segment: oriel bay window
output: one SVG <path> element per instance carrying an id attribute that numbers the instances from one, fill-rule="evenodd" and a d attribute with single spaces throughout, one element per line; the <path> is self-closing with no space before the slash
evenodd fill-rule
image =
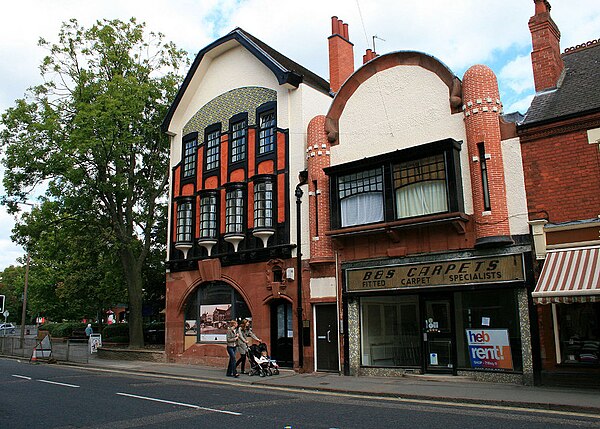
<path id="1" fill-rule="evenodd" d="M 176 242 L 175 247 L 184 253 L 184 259 L 187 258 L 187 252 L 192 248 L 193 240 L 193 201 L 185 199 L 187 200 L 178 200 L 177 205 Z"/>
<path id="2" fill-rule="evenodd" d="M 210 191 L 201 195 L 200 200 L 200 236 L 198 241 L 201 246 L 207 249 L 209 256 L 211 255 L 212 248 L 217 242 L 218 237 L 217 222 L 217 197 L 215 192 L 210 192 Z"/>
<path id="3" fill-rule="evenodd" d="M 328 168 L 324 171 L 331 177 L 332 213 L 332 229 L 373 224 L 464 211 L 460 165 L 460 143 L 451 139 L 436 142 Z"/>
<path id="4" fill-rule="evenodd" d="M 244 217 L 245 205 L 244 190 L 241 184 L 236 184 L 228 187 L 226 194 L 225 235 L 224 239 L 232 244 L 235 252 L 237 252 L 238 246 L 245 236 L 245 226 Z"/>
<path id="5" fill-rule="evenodd" d="M 263 241 L 263 246 L 266 247 L 269 237 L 273 235 L 275 230 L 274 225 L 274 200 L 273 183 L 271 177 L 261 177 L 263 178 L 256 179 L 254 185 L 254 228 L 253 235 Z"/>

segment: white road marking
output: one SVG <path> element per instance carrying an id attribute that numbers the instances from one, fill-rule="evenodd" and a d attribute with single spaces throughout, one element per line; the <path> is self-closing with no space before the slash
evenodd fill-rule
<path id="1" fill-rule="evenodd" d="M 13 374 L 12 376 L 18 378 L 29 380 L 31 380 L 31 377 L 24 376 L 20 375 Z"/>
<path id="2" fill-rule="evenodd" d="M 44 383 L 57 385 L 74 388 L 78 388 L 81 386 L 71 384 L 55 382 L 41 379 L 36 381 Z"/>
<path id="3" fill-rule="evenodd" d="M 201 407 L 197 405 L 177 402 L 155 398 L 148 397 L 118 392 L 115 394 L 122 396 L 158 402 L 169 404 L 182 406 L 197 409 L 214 412 L 233 415 L 239 416 L 241 413 L 223 410 Z"/>

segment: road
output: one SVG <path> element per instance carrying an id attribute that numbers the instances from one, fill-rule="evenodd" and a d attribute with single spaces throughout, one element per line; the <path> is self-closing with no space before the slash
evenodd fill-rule
<path id="1" fill-rule="evenodd" d="M 9 359 L 0 359 L 0 381 L 2 399 L 0 403 L 0 428 L 7 429 L 40 427 L 47 428 L 217 428 L 294 429 L 317 428 L 361 429 L 368 428 L 526 428 L 530 429 L 600 427 L 600 417 L 536 410 L 520 410 L 479 406 L 365 397 L 329 393 L 307 392 L 251 386 L 241 386 L 230 383 L 221 384 L 176 380 L 161 377 L 103 372 L 57 365 L 35 364 Z"/>

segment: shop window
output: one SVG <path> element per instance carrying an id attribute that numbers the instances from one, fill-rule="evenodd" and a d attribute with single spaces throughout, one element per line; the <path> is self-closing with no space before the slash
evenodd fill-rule
<path id="1" fill-rule="evenodd" d="M 521 339 L 517 293 L 517 289 L 488 289 L 479 291 L 457 292 L 454 297 L 458 368 L 465 369 L 515 371 L 522 371 L 522 362 Z M 474 364 L 472 358 L 473 348 L 469 348 L 467 332 L 481 333 L 484 338 L 487 330 L 501 333 L 498 341 L 502 342 L 502 336 L 507 335 L 510 348 L 512 367 L 500 367 L 509 363 L 507 355 L 500 358 L 492 357 L 482 364 Z M 498 368 L 493 368 L 494 362 L 498 362 Z M 485 354 L 486 349 L 480 352 Z"/>
<path id="2" fill-rule="evenodd" d="M 213 282 L 199 287 L 187 301 L 185 309 L 185 336 L 196 336 L 197 342 L 209 343 L 226 341 L 227 323 L 233 319 L 251 318 L 251 314 L 246 303 L 238 292 L 227 284 L 222 282 Z"/>
<path id="3" fill-rule="evenodd" d="M 368 297 L 362 298 L 360 302 L 361 312 L 361 344 L 362 366 L 392 367 L 421 366 L 421 338 L 419 326 L 419 305 L 418 296 L 406 296 Z"/>
<path id="4" fill-rule="evenodd" d="M 448 211 L 445 167 L 444 154 L 438 154 L 434 156 L 401 163 L 393 166 L 396 215 L 398 219 L 444 212 Z"/>
<path id="5" fill-rule="evenodd" d="M 343 227 L 366 224 L 383 221 L 384 217 L 383 176 L 383 172 L 381 168 L 368 170 L 341 176 L 338 179 L 338 195 L 340 204 L 341 226 Z"/>
<path id="6" fill-rule="evenodd" d="M 565 364 L 586 365 L 596 365 L 600 364 L 600 303 L 574 303 L 570 304 L 556 304 L 557 317 L 560 342 L 561 362 Z"/>

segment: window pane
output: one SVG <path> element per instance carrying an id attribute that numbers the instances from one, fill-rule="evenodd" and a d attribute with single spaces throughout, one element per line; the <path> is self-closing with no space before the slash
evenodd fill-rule
<path id="1" fill-rule="evenodd" d="M 246 156 L 247 127 L 246 121 L 236 122 L 232 127 L 231 146 L 231 161 L 232 163 L 244 160 Z"/>
<path id="2" fill-rule="evenodd" d="M 177 242 L 192 242 L 192 202 L 183 202 L 178 205 L 177 210 Z"/>
<path id="3" fill-rule="evenodd" d="M 241 189 L 234 189 L 228 191 L 226 195 L 226 233 L 243 233 L 243 216 L 244 208 L 243 193 Z"/>
<path id="4" fill-rule="evenodd" d="M 443 212 L 448 211 L 446 176 L 444 154 L 437 155 L 394 165 L 393 173 L 396 202 L 396 218 L 403 218 Z"/>
<path id="5" fill-rule="evenodd" d="M 184 152 L 183 175 L 185 177 L 191 177 L 195 175 L 196 171 L 197 151 L 196 153 L 197 144 L 197 140 L 192 140 L 184 142 Z"/>
<path id="6" fill-rule="evenodd" d="M 207 134 L 206 151 L 206 169 L 209 170 L 214 169 L 219 167 L 220 140 L 220 131 L 215 131 Z"/>
<path id="7" fill-rule="evenodd" d="M 260 115 L 259 126 L 259 154 L 262 154 L 273 151 L 275 147 L 275 112 L 268 112 Z"/>
<path id="8" fill-rule="evenodd" d="M 383 178 L 382 167 L 370 170 L 364 171 L 341 176 L 338 179 L 338 194 L 340 202 L 341 224 L 342 227 L 365 224 L 383 221 L 384 217 Z"/>
<path id="9" fill-rule="evenodd" d="M 366 366 L 385 366 L 389 367 L 404 366 L 419 366 L 421 361 L 421 343 L 418 316 L 418 298 L 414 296 L 387 296 L 387 297 L 361 298 L 361 317 L 362 323 L 361 332 L 362 364 Z"/>
<path id="10" fill-rule="evenodd" d="M 260 182 L 255 184 L 254 191 L 254 226 L 257 228 L 269 228 L 273 227 L 273 184 L 270 182 Z"/>
<path id="11" fill-rule="evenodd" d="M 216 208 L 216 195 L 206 195 L 201 198 L 200 230 L 200 238 L 204 239 L 217 238 Z"/>

